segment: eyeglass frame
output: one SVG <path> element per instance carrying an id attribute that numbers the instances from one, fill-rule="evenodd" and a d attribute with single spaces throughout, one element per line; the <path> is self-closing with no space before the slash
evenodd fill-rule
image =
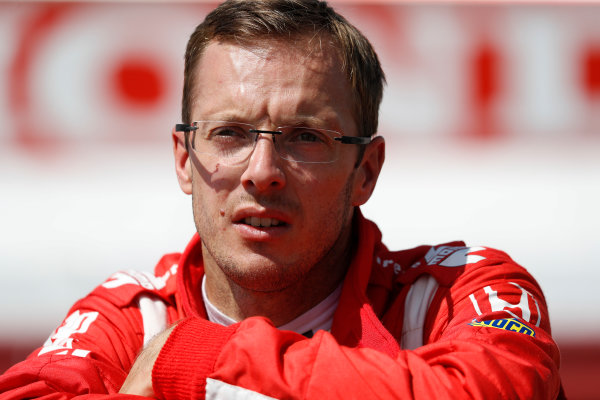
<path id="1" fill-rule="evenodd" d="M 256 135 L 254 140 L 255 144 L 258 140 L 260 134 L 271 134 L 274 141 L 276 135 L 280 135 L 284 133 L 279 130 L 270 130 L 254 129 L 253 125 L 246 123 L 231 121 L 196 120 L 191 124 L 179 123 L 175 124 L 175 131 L 180 132 L 184 132 L 185 136 L 185 146 L 187 151 L 189 152 L 189 132 L 195 132 L 200 127 L 192 125 L 193 123 L 202 122 L 225 122 L 253 127 L 253 129 L 248 129 L 248 132 L 257 134 Z M 317 128 L 309 128 L 312 129 L 320 130 L 337 133 L 340 137 L 334 137 L 333 140 L 344 144 L 366 145 L 372 142 L 372 137 L 360 136 L 350 136 L 344 135 L 339 132 L 333 130 Z M 294 162 L 312 164 L 327 164 L 335 162 L 336 159 L 329 161 L 307 161 L 293 160 Z M 293 126 L 280 126 L 276 129 L 288 128 Z M 250 156 L 254 150 L 253 148 L 248 156 Z"/>

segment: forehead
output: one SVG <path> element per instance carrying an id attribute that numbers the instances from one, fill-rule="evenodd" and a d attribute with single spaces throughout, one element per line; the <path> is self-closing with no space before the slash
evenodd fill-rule
<path id="1" fill-rule="evenodd" d="M 275 123 L 285 123 L 287 119 L 315 117 L 339 124 L 341 118 L 352 119 L 352 91 L 344 73 L 338 51 L 330 42 L 319 38 L 288 41 L 270 39 L 255 45 L 243 45 L 234 43 L 213 41 L 205 49 L 197 67 L 193 95 L 195 100 L 192 109 L 193 118 L 222 119 L 229 115 L 248 122 L 256 122 L 266 118 Z"/>

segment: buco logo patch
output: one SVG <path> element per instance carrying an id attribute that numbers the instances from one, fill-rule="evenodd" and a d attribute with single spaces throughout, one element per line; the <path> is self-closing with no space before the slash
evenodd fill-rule
<path id="1" fill-rule="evenodd" d="M 488 327 L 510 331 L 516 332 L 530 336 L 535 337 L 535 331 L 515 318 L 509 318 L 505 319 L 499 319 L 482 321 L 478 321 L 474 320 L 467 325 L 482 327 Z"/>

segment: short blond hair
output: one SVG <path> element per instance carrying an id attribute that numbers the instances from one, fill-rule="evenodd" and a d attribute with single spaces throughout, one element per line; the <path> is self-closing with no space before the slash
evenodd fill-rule
<path id="1" fill-rule="evenodd" d="M 252 44 L 265 39 L 287 40 L 294 41 L 301 37 L 326 37 L 331 40 L 339 52 L 345 74 L 352 89 L 354 100 L 354 110 L 359 136 L 372 136 L 377 132 L 379 108 L 382 99 L 385 76 L 376 53 L 370 43 L 359 30 L 331 8 L 325 1 L 311 0 L 227 0 L 211 12 L 192 34 L 188 42 L 185 55 L 184 85 L 182 103 L 182 121 L 187 124 L 191 123 L 191 112 L 196 68 L 206 46 L 212 41 Z"/>

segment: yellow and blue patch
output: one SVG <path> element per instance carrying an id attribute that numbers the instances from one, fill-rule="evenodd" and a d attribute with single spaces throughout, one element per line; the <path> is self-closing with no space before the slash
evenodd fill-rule
<path id="1" fill-rule="evenodd" d="M 467 325 L 482 327 L 489 327 L 509 331 L 516 332 L 530 336 L 535 338 L 535 331 L 515 318 L 508 318 L 504 319 L 499 319 L 482 321 L 478 321 L 474 320 Z"/>

